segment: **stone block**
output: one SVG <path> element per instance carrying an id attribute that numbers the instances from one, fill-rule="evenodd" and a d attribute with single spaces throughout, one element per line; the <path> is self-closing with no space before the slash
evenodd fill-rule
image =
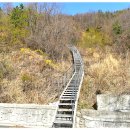
<path id="1" fill-rule="evenodd" d="M 128 112 L 121 112 L 113 111 L 115 112 L 111 111 L 103 111 L 99 110 L 101 111 L 97 110 L 99 111 L 93 110 L 86 110 L 86 111 L 82 118 L 85 120 L 84 126 L 88 128 L 96 128 L 100 127 L 115 128 L 126 127 L 124 128 L 130 127 L 130 113 Z"/>
<path id="2" fill-rule="evenodd" d="M 105 94 L 100 94 L 98 95 L 97 96 L 97 102 L 98 110 L 115 111 L 130 112 L 130 95 L 119 95 Z"/>
<path id="3" fill-rule="evenodd" d="M 30 104 L 12 104 L 4 103 L 0 103 L 0 126 L 4 126 L 6 124 L 15 125 L 13 124 L 18 125 L 25 127 L 51 127 L 53 123 L 53 120 L 56 112 L 57 106 L 44 105 Z"/>

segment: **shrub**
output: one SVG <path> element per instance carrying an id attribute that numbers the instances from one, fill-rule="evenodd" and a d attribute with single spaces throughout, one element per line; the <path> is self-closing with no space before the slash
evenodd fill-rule
<path id="1" fill-rule="evenodd" d="M 45 56 L 46 55 L 42 50 L 38 49 L 34 51 L 41 55 Z"/>
<path id="2" fill-rule="evenodd" d="M 32 75 L 31 77 L 28 73 L 24 73 L 21 77 L 22 81 L 25 82 L 31 82 L 32 80 Z"/>
<path id="3" fill-rule="evenodd" d="M 45 60 L 45 63 L 49 65 L 53 63 L 52 62 L 51 60 Z"/>
<path id="4" fill-rule="evenodd" d="M 15 28 L 19 27 L 17 28 L 22 28 L 26 26 L 27 26 L 27 16 L 28 16 L 25 9 L 24 8 L 23 4 L 20 4 L 19 8 L 17 5 L 13 10 L 12 10 L 10 18 L 11 20 L 11 22 L 14 26 Z"/>
<path id="5" fill-rule="evenodd" d="M 81 43 L 80 41 L 81 46 L 86 47 L 91 47 L 99 45 L 97 46 L 103 46 L 109 44 L 111 44 L 111 39 L 108 35 L 103 33 L 97 29 L 93 28 L 90 28 L 86 30 L 87 31 L 82 33 Z"/>
<path id="6" fill-rule="evenodd" d="M 23 53 L 30 52 L 31 51 L 30 48 L 20 48 L 20 51 Z"/>
<path id="7" fill-rule="evenodd" d="M 12 73 L 13 69 L 13 68 L 8 61 L 4 60 L 0 62 L 0 79 L 2 79 L 6 77 L 10 74 Z"/>
<path id="8" fill-rule="evenodd" d="M 117 35 L 122 33 L 122 28 L 118 21 L 116 21 L 113 25 L 113 30 L 114 34 L 116 34 Z"/>
<path id="9" fill-rule="evenodd" d="M 26 72 L 22 74 L 21 79 L 23 83 L 22 88 L 23 88 L 23 92 L 27 92 L 35 89 L 34 81 L 35 82 L 34 76 L 33 76 L 30 74 Z"/>
<path id="10" fill-rule="evenodd" d="M 21 43 L 23 44 L 24 42 L 25 44 L 24 39 L 29 33 L 28 31 L 23 28 L 22 29 L 16 28 L 12 28 L 11 35 L 11 41 L 10 41 L 12 45 L 18 44 L 22 44 Z"/>
<path id="11" fill-rule="evenodd" d="M 26 9 L 24 8 L 23 4 L 20 4 L 20 6 L 15 6 L 17 7 L 13 8 L 12 12 L 10 14 L 10 21 L 11 25 L 10 29 L 11 33 L 10 31 L 11 35 L 11 43 L 16 44 L 14 43 L 18 44 L 22 42 L 22 43 L 24 42 L 24 38 L 28 36 L 29 32 L 27 29 L 28 24 L 27 19 L 28 21 L 28 13 Z"/>

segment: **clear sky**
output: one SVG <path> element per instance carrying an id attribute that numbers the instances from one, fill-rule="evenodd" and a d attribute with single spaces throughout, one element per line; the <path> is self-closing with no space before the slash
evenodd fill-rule
<path id="1" fill-rule="evenodd" d="M 109 3 L 103 2 L 105 3 L 101 2 L 103 3 L 98 2 L 96 3 L 97 2 L 93 3 L 89 2 L 81 3 L 76 2 L 74 3 L 66 3 L 62 4 L 63 8 L 63 12 L 69 14 L 73 14 L 71 15 L 78 13 L 83 13 L 91 11 L 96 11 L 100 10 L 105 11 L 114 11 L 124 9 L 130 7 L 130 2 L 126 3 L 115 3 L 107 2 Z"/>
<path id="2" fill-rule="evenodd" d="M 62 12 L 66 14 L 70 14 L 73 15 L 79 13 L 83 13 L 92 11 L 96 11 L 100 10 L 105 11 L 114 11 L 128 8 L 129 7 L 130 9 L 130 2 L 119 3 L 109 2 L 105 3 L 107 2 L 102 3 L 104 2 L 83 2 L 85 3 L 81 2 L 82 3 L 78 2 L 69 2 L 59 3 L 57 2 L 61 8 Z M 14 6 L 15 4 L 15 6 L 19 4 L 20 3 L 13 3 Z"/>

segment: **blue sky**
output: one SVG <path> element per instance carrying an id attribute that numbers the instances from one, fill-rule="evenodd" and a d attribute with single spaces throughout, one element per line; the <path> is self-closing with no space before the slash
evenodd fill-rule
<path id="1" fill-rule="evenodd" d="M 97 2 L 93 3 L 89 2 L 81 3 L 76 2 L 74 3 L 66 3 L 62 4 L 63 8 L 63 12 L 69 14 L 73 14 L 71 15 L 78 13 L 83 13 L 92 11 L 96 11 L 100 10 L 105 11 L 114 11 L 124 9 L 130 7 L 130 2 L 126 3 L 112 3 L 114 2 L 110 3 L 111 2 L 105 3 L 107 2 L 101 3 L 99 2 L 95 3 Z"/>
<path id="2" fill-rule="evenodd" d="M 92 11 L 96 11 L 100 10 L 105 11 L 114 11 L 128 8 L 129 6 L 130 8 L 130 2 L 126 2 L 122 3 L 124 2 L 119 3 L 117 2 L 118 3 L 110 2 L 103 2 L 105 3 L 101 2 L 83 2 L 85 3 L 81 2 L 82 3 L 78 2 L 66 2 L 62 3 L 58 3 L 61 8 L 61 9 L 63 13 L 73 15 L 79 13 L 83 13 Z M 13 3 L 14 6 L 19 5 L 19 3 Z"/>

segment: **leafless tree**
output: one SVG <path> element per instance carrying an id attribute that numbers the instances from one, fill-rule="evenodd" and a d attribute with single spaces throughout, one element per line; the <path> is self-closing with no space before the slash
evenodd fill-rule
<path id="1" fill-rule="evenodd" d="M 78 38 L 76 30 L 76 24 L 73 19 L 74 18 L 64 15 L 62 15 L 58 9 L 56 4 L 51 4 L 43 3 L 42 5 L 38 5 L 38 16 L 35 17 L 36 13 L 31 10 L 32 15 L 31 13 L 29 20 L 31 30 L 31 36 L 27 39 L 28 46 L 35 48 L 34 49 L 38 48 L 43 50 L 44 51 L 48 54 L 49 54 L 51 58 L 56 59 L 61 59 L 67 57 L 68 53 L 65 45 L 73 42 Z M 35 19 L 34 21 L 31 19 Z"/>
<path id="2" fill-rule="evenodd" d="M 7 2 L 9 3 L 3 3 L 3 9 L 6 14 L 10 14 L 11 10 L 12 12 L 13 6 L 11 2 Z"/>

